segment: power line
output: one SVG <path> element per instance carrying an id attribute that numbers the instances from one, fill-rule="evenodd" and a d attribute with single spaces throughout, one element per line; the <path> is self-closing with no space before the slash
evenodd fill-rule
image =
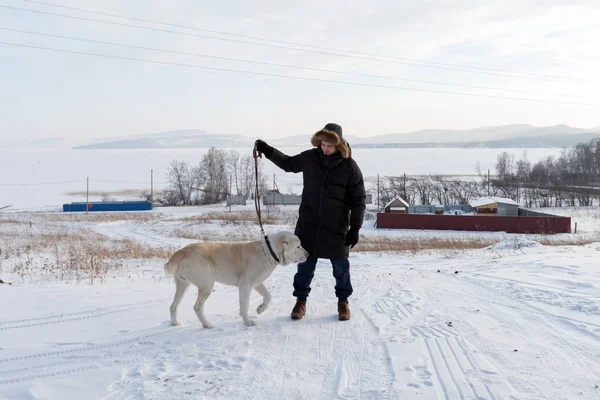
<path id="1" fill-rule="evenodd" d="M 0 41 L 0 44 L 12 46 L 47 50 L 66 53 L 116 59 L 151 63 L 156 64 L 177 66 L 217 71 L 238 73 L 252 75 L 292 79 L 309 81 L 333 83 L 359 86 L 381 88 L 422 92 L 433 93 L 458 95 L 463 96 L 479 97 L 536 102 L 599 107 L 600 105 L 597 104 L 538 99 L 503 96 L 458 92 L 424 89 L 393 86 L 344 81 L 303 77 L 288 75 L 258 72 L 205 66 L 170 62 L 159 61 L 135 58 L 68 50 L 6 42 Z"/>
<path id="2" fill-rule="evenodd" d="M 148 181 L 123 181 L 107 180 L 91 179 L 90 177 L 90 182 L 94 182 L 113 183 L 117 183 L 136 184 L 147 184 L 150 182 Z M 160 182 L 154 181 L 155 184 L 167 184 L 170 182 Z"/>
<path id="3" fill-rule="evenodd" d="M 49 182 L 27 183 L 0 183 L 0 186 L 32 186 L 53 185 L 86 182 L 86 179 L 77 180 L 54 182 Z M 138 184 L 148 184 L 148 181 L 124 181 L 104 180 L 90 179 L 88 180 L 91 182 L 115 183 Z M 171 182 L 160 182 L 154 181 L 155 184 L 168 184 Z"/>
<path id="4" fill-rule="evenodd" d="M 316 49 L 342 52 L 374 57 L 389 58 L 404 61 L 427 64 L 433 64 L 454 67 L 486 71 L 525 75 L 525 76 L 573 80 L 577 82 L 591 82 L 588 80 L 584 80 L 558 76 L 508 71 L 505 70 L 479 67 L 464 65 L 422 60 L 392 56 L 341 49 L 294 42 L 271 39 L 247 35 L 238 34 L 222 31 L 205 29 L 170 23 L 127 16 L 74 7 L 67 6 L 32 0 L 24 0 L 25 2 L 78 11 L 99 15 L 150 23 L 202 32 L 212 33 L 255 40 L 267 41 L 267 42 L 306 47 Z"/>
<path id="5" fill-rule="evenodd" d="M 503 73 L 497 72 L 468 70 L 451 67 L 417 64 L 419 63 L 383 59 L 347 54 L 333 54 L 330 52 L 297 48 L 263 43 L 259 43 L 233 39 L 222 38 L 211 36 L 180 32 L 163 29 L 142 26 L 87 18 L 22 8 L 3 5 L 0 5 L 0 8 L 3 8 L 40 14 L 100 23 L 118 26 L 122 26 L 173 34 L 215 40 L 281 49 L 306 52 L 331 56 L 337 56 L 349 58 L 367 60 L 420 67 L 480 74 L 499 76 L 524 79 L 573 84 L 583 84 L 590 81 L 576 80 L 567 77 L 568 80 L 553 79 L 533 76 L 529 77 L 521 76 L 510 73 Z"/>
<path id="6" fill-rule="evenodd" d="M 0 186 L 34 186 L 49 185 L 62 184 L 73 183 L 82 182 L 86 182 L 85 178 L 82 180 L 63 181 L 61 182 L 50 182 L 30 183 L 7 183 L 9 184 L 4 183 L 0 183 Z"/>
<path id="7" fill-rule="evenodd" d="M 111 42 L 94 40 L 61 35 L 2 27 L 0 25 L 0 30 L 23 33 L 42 36 L 108 45 L 145 50 L 163 52 L 167 53 L 192 56 L 238 62 L 287 68 L 311 71 L 350 75 L 364 77 L 395 80 L 418 83 L 435 84 L 440 85 L 478 89 L 492 90 L 541 95 L 560 96 L 567 96 L 577 98 L 586 98 L 586 97 L 568 94 L 560 94 L 513 89 L 451 83 L 435 81 L 419 80 L 380 75 L 349 72 L 290 65 L 249 60 L 218 56 L 169 50 L 165 49 Z"/>

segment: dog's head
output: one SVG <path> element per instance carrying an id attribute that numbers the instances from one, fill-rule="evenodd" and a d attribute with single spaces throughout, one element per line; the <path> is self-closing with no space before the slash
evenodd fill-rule
<path id="1" fill-rule="evenodd" d="M 303 262 L 307 259 L 308 253 L 301 245 L 300 239 L 292 233 L 284 231 L 282 231 L 269 235 L 269 239 L 275 253 L 279 259 L 281 265 Z"/>

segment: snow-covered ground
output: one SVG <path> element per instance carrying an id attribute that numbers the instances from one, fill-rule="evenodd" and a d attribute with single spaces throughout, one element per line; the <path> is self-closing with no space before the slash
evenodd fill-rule
<path id="1" fill-rule="evenodd" d="M 270 308 L 258 317 L 259 327 L 246 328 L 238 315 L 237 288 L 218 285 L 206 304 L 206 312 L 216 328 L 202 329 L 192 309 L 196 294 L 190 290 L 179 309 L 184 326 L 170 327 L 168 310 L 174 290 L 173 282 L 162 274 L 163 258 L 126 259 L 120 269 L 112 270 L 100 281 L 43 279 L 52 275 L 35 275 L 37 265 L 41 271 L 56 250 L 18 248 L 26 238 L 54 230 L 74 233 L 78 229 L 119 242 L 128 239 L 152 248 L 176 249 L 200 237 L 238 238 L 259 237 L 257 224 L 196 220 L 199 215 L 224 211 L 224 207 L 157 208 L 146 218 L 120 219 L 119 214 L 68 215 L 60 213 L 0 212 L 0 279 L 10 284 L 0 284 L 0 397 L 8 399 L 513 399 L 600 399 L 600 212 L 597 208 L 561 210 L 578 220 L 578 234 L 548 237 L 494 233 L 377 230 L 366 220 L 362 240 L 390 237 L 401 239 L 488 238 L 492 245 L 482 249 L 463 250 L 443 249 L 420 252 L 351 252 L 353 295 L 350 300 L 352 320 L 338 322 L 331 267 L 325 260 L 319 261 L 305 319 L 291 321 L 293 265 L 278 267 L 266 283 L 273 296 Z M 557 243 L 577 243 L 582 236 L 587 244 L 576 246 L 544 246 L 537 242 L 552 238 Z M 30 276 L 13 271 L 16 265 L 29 266 Z M 252 311 L 260 304 L 260 296 L 252 294 Z M 286 224 L 266 227 L 268 231 L 291 228 Z"/>

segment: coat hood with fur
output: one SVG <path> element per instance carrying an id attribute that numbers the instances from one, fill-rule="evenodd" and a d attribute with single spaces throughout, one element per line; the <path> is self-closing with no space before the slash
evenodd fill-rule
<path id="1" fill-rule="evenodd" d="M 331 131 L 326 129 L 322 129 L 314 134 L 311 139 L 311 144 L 315 147 L 319 147 L 322 141 L 327 142 L 335 146 L 337 151 L 342 155 L 342 158 L 346 159 L 350 157 L 350 148 L 348 143 L 344 139 L 340 139 L 336 132 Z"/>

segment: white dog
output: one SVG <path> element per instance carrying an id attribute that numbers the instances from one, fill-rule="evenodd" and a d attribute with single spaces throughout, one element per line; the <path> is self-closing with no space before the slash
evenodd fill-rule
<path id="1" fill-rule="evenodd" d="M 189 245 L 174 253 L 164 267 L 166 273 L 174 276 L 176 290 L 173 302 L 170 308 L 171 322 L 175 325 L 180 325 L 177 316 L 177 308 L 186 290 L 191 283 L 198 287 L 198 297 L 193 309 L 204 328 L 209 328 L 213 327 L 204 314 L 204 303 L 211 293 L 215 282 L 239 287 L 239 294 L 240 314 L 246 326 L 254 326 L 258 323 L 249 317 L 249 302 L 252 289 L 256 290 L 263 298 L 263 302 L 257 309 L 258 314 L 264 312 L 270 303 L 271 295 L 263 283 L 271 274 L 277 265 L 282 265 L 301 262 L 307 259 L 308 254 L 301 246 L 299 238 L 294 234 L 287 232 L 278 232 L 268 236 L 274 254 L 269 250 L 264 239 L 245 243 L 198 243 Z"/>

